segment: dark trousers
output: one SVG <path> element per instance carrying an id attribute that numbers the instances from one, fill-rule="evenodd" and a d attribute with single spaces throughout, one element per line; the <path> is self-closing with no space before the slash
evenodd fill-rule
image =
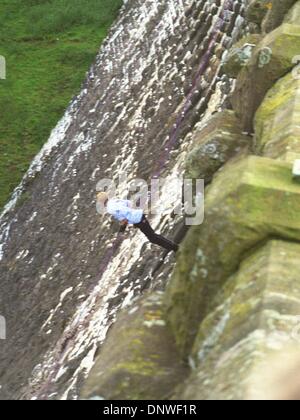
<path id="1" fill-rule="evenodd" d="M 142 233 L 148 238 L 151 243 L 158 245 L 164 248 L 169 251 L 174 251 L 175 253 L 178 249 L 178 245 L 162 236 L 155 233 L 145 215 L 143 215 L 143 217 L 140 223 L 134 225 L 135 228 L 139 228 Z"/>

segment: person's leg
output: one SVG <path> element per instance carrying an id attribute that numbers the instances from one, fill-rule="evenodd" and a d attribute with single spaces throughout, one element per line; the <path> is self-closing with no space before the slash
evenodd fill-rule
<path id="1" fill-rule="evenodd" d="M 178 249 L 178 245 L 162 236 L 155 233 L 150 224 L 145 216 L 144 215 L 142 221 L 138 224 L 134 225 L 140 229 L 143 234 L 148 238 L 151 243 L 156 244 L 170 251 L 172 251 L 176 252 Z"/>

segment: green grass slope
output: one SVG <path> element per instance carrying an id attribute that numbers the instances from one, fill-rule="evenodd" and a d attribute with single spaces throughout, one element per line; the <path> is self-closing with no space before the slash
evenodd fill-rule
<path id="1" fill-rule="evenodd" d="M 27 169 L 31 160 L 39 150 L 62 115 L 72 97 L 79 92 L 85 73 L 89 68 L 121 5 L 123 0 L 0 0 L 0 55 L 5 57 L 7 65 L 7 80 L 0 80 L 0 209 L 1 209 Z"/>

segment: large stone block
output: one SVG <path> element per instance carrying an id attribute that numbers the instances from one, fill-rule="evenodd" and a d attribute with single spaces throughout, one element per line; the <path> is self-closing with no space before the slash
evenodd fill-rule
<path id="1" fill-rule="evenodd" d="M 300 24 L 300 1 L 298 0 L 296 1 L 298 2 L 293 1 L 293 3 L 296 3 L 290 9 L 288 13 L 287 13 L 285 17 L 284 22 L 294 24 Z"/>
<path id="2" fill-rule="evenodd" d="M 258 44 L 253 53 L 252 57 L 247 66 L 243 68 L 238 77 L 236 87 L 232 97 L 232 105 L 238 116 L 242 121 L 243 129 L 247 131 L 253 131 L 253 121 L 254 115 L 258 108 L 261 104 L 266 94 L 276 81 L 282 77 L 295 66 L 295 56 L 299 55 L 300 37 L 300 25 L 296 25 L 284 23 L 280 27 L 269 34 Z"/>
<path id="3" fill-rule="evenodd" d="M 185 176 L 192 179 L 204 179 L 206 183 L 210 182 L 213 176 L 218 169 L 232 157 L 242 150 L 247 147 L 252 139 L 242 134 L 241 126 L 233 111 L 224 111 L 214 115 L 205 126 L 195 133 L 192 141 L 191 150 L 187 157 L 185 167 L 186 171 Z"/>
<path id="4" fill-rule="evenodd" d="M 298 401 L 300 400 L 300 377 L 299 373 L 300 369 L 300 349 L 299 342 L 290 346 L 286 346 L 280 351 L 275 352 L 258 365 L 253 374 L 253 378 L 250 384 L 248 395 L 248 400 L 256 400 L 289 401 L 293 400 Z"/>
<path id="5" fill-rule="evenodd" d="M 267 13 L 269 9 L 267 4 L 271 4 L 269 0 L 250 0 L 250 3 L 247 8 L 246 13 L 247 20 L 254 23 L 260 26 Z"/>
<path id="6" fill-rule="evenodd" d="M 276 240 L 270 240 L 243 261 L 237 273 L 230 278 L 212 303 L 215 307 L 202 323 L 193 350 L 191 363 L 194 367 L 194 372 L 185 384 L 184 390 L 180 390 L 180 397 L 187 399 L 246 399 L 259 396 L 267 395 L 266 389 L 262 394 L 262 385 L 267 383 L 267 378 L 263 376 L 269 374 L 266 368 L 271 364 L 272 354 L 284 349 L 288 346 L 299 345 L 300 305 L 300 284 L 298 280 L 300 267 L 300 244 Z M 264 369 L 257 378 L 258 367 L 264 364 Z"/>
<path id="7" fill-rule="evenodd" d="M 187 370 L 177 355 L 175 344 L 164 320 L 161 293 L 155 293 L 145 297 L 121 315 L 110 332 L 106 341 L 101 350 L 82 392 L 82 399 L 123 399 L 127 400 L 150 399 L 165 399 L 170 396 L 174 388 L 187 375 Z"/>
<path id="8" fill-rule="evenodd" d="M 249 34 L 236 43 L 229 51 L 224 54 L 223 61 L 223 71 L 231 78 L 236 78 L 243 67 L 247 65 L 251 58 L 253 50 L 257 44 L 261 41 L 263 35 L 255 34 Z"/>
<path id="9" fill-rule="evenodd" d="M 269 157 L 292 161 L 300 157 L 300 78 L 295 78 L 294 73 L 290 73 L 278 81 L 268 93 L 262 104 L 258 110 L 255 117 L 256 146 L 257 152 Z"/>
<path id="10" fill-rule="evenodd" d="M 237 270 L 239 264 L 254 247 L 271 236 L 288 239 L 295 241 L 300 241 L 300 186 L 292 181 L 292 166 L 288 163 L 253 156 L 234 162 L 229 162 L 218 175 L 208 189 L 206 195 L 205 220 L 203 225 L 192 227 L 182 245 L 178 257 L 177 264 L 166 294 L 167 318 L 173 330 L 179 349 L 183 355 L 187 355 L 192 346 L 200 324 L 209 311 L 210 305 L 216 293 L 228 277 Z"/>
<path id="11" fill-rule="evenodd" d="M 264 32 L 269 32 L 273 30 L 277 27 L 283 22 L 285 15 L 293 5 L 297 1 L 295 0 L 251 0 L 247 10 L 246 14 L 248 21 L 253 22 L 258 25 L 261 25 Z"/>
<path id="12" fill-rule="evenodd" d="M 267 4 L 266 5 L 267 10 L 268 10 L 266 15 L 263 20 L 262 25 L 262 30 L 267 33 L 272 31 L 282 23 L 286 14 L 293 5 L 297 0 L 271 0 L 273 1 L 266 0 Z M 299 21 L 294 23 L 299 24 Z"/>

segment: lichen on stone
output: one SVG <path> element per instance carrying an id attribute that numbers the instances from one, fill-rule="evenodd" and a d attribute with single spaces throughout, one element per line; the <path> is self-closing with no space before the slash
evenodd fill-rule
<path id="1" fill-rule="evenodd" d="M 271 48 L 267 47 L 265 47 L 259 51 L 258 60 L 258 67 L 261 68 L 262 68 L 270 63 L 272 55 L 272 51 Z"/>

